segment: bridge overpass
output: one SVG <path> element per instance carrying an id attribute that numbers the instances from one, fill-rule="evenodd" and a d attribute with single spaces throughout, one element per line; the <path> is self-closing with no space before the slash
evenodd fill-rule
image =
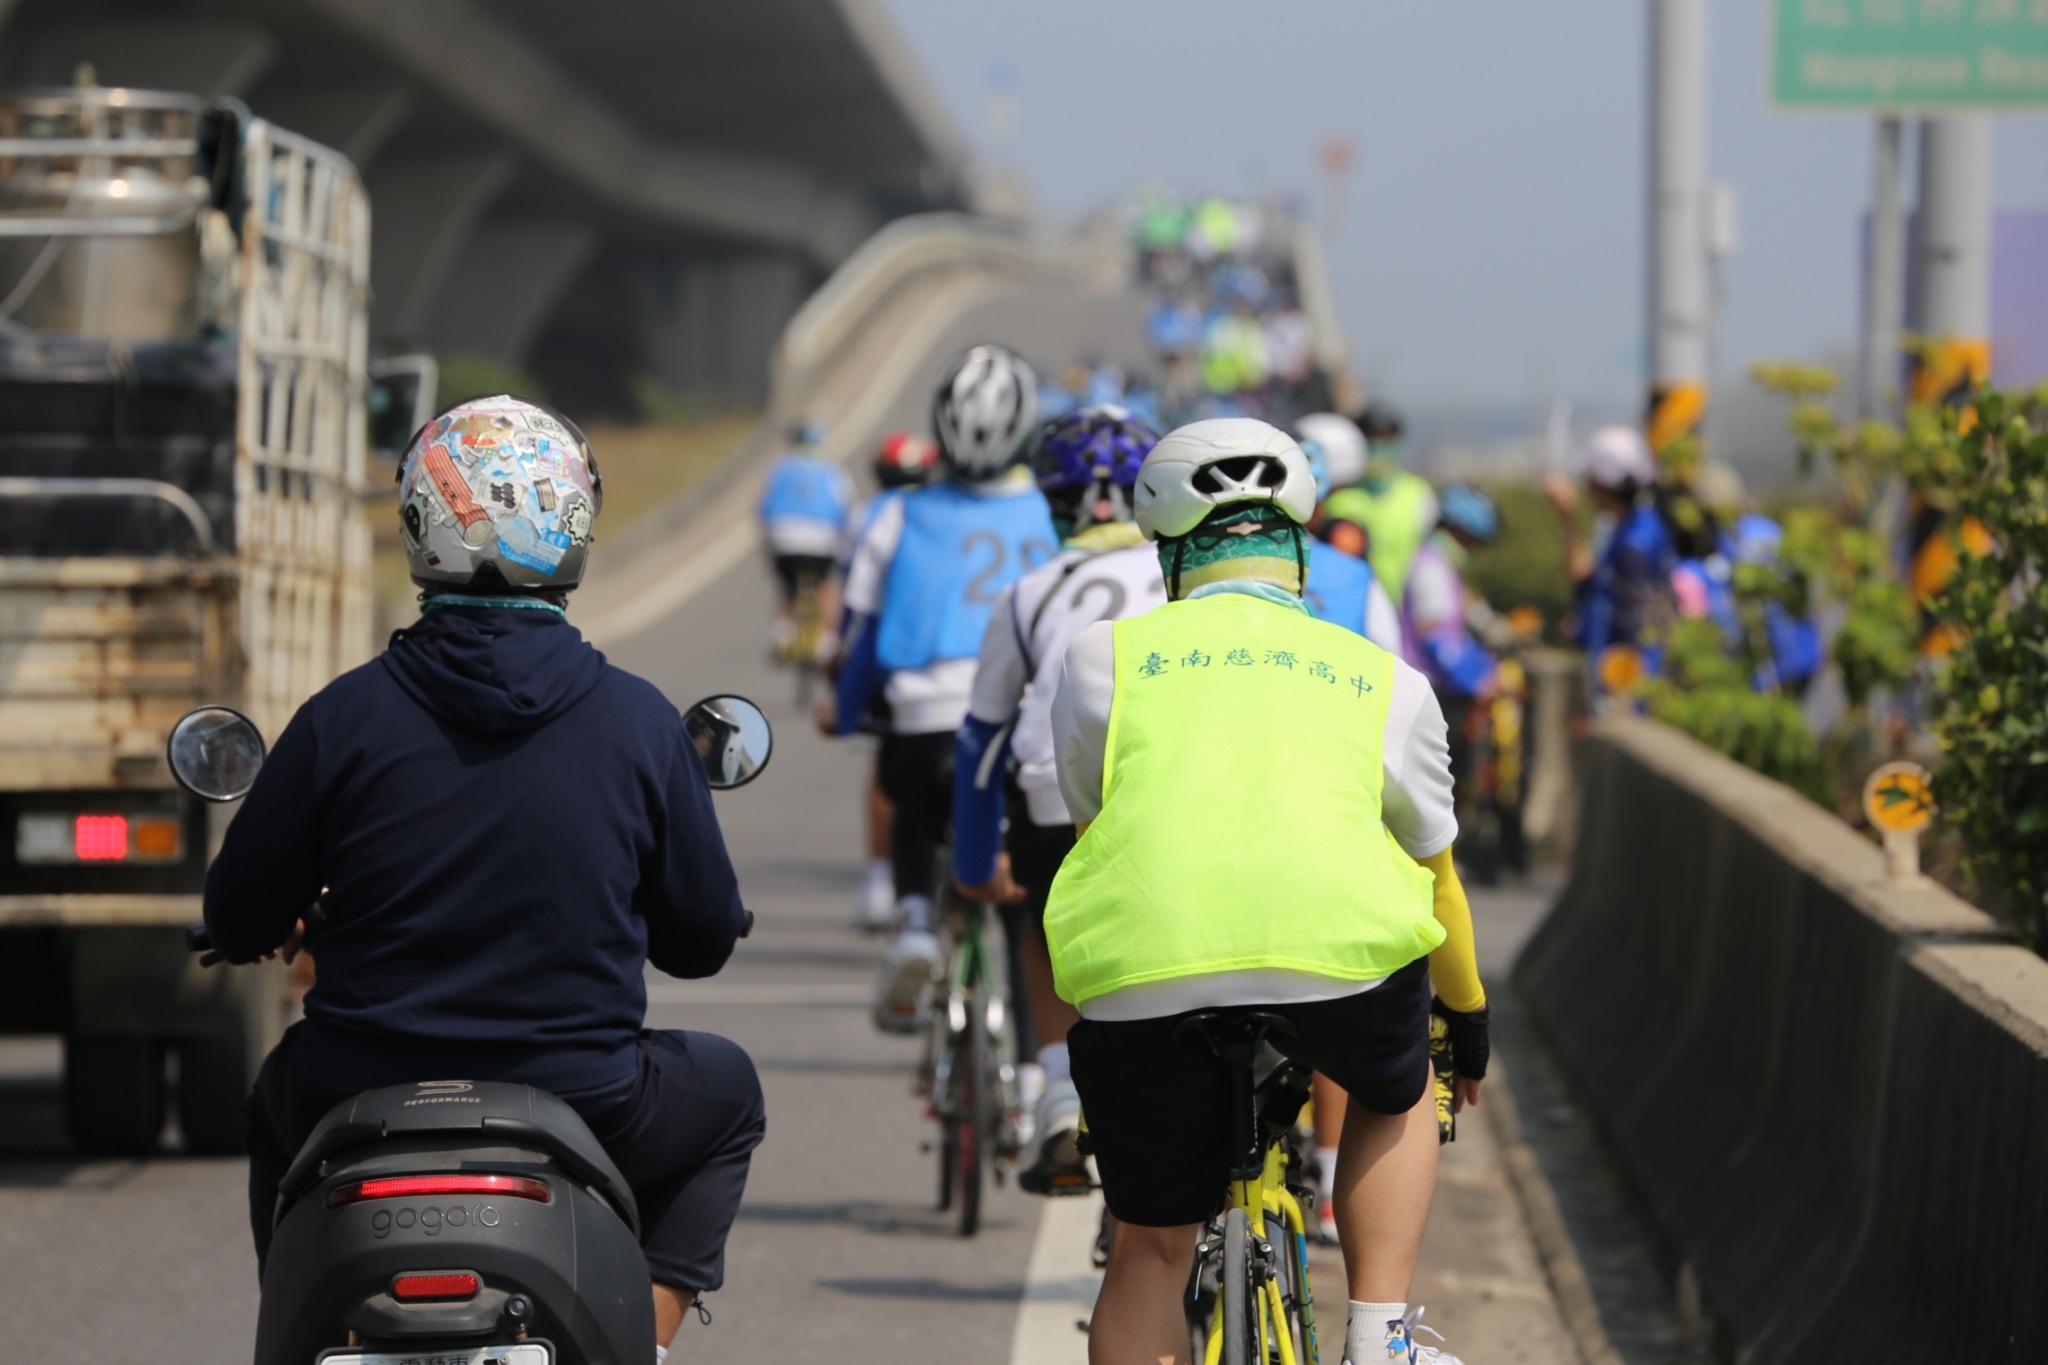
<path id="1" fill-rule="evenodd" d="M 381 345 L 416 345 L 530 367 L 579 410 L 624 403 L 630 376 L 645 375 L 682 397 L 719 405 L 757 405 L 765 396 L 773 340 L 813 287 L 881 225 L 906 213 L 978 207 L 979 197 L 968 152 L 876 0 L 756 0 L 679 4 L 636 0 L 199 0 L 0 0 L 0 88 L 69 83 L 84 62 L 103 84 L 174 89 L 243 100 L 253 112 L 345 151 L 363 171 L 373 199 L 374 335 Z"/>

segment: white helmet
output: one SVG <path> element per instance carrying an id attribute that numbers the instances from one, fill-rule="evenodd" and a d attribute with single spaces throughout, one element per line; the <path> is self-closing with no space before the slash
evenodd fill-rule
<path id="1" fill-rule="evenodd" d="M 1640 488 L 1655 480 L 1655 463 L 1646 440 L 1638 430 L 1630 426 L 1611 425 L 1594 430 L 1589 437 L 1584 473 L 1589 482 L 1599 487 L 1618 491 L 1633 485 Z"/>
<path id="2" fill-rule="evenodd" d="M 1295 424 L 1298 435 L 1304 441 L 1313 441 L 1322 449 L 1332 489 L 1342 489 L 1357 483 L 1364 478 L 1368 462 L 1369 450 L 1366 438 L 1355 422 L 1339 414 L 1324 412 L 1303 416 Z"/>
<path id="3" fill-rule="evenodd" d="M 431 420 L 414 436 L 399 470 L 400 518 L 411 577 L 422 588 L 574 589 L 583 575 L 595 518 L 602 504 L 602 483 L 587 439 L 571 421 L 541 403 L 502 394 L 466 400 Z"/>
<path id="4" fill-rule="evenodd" d="M 694 740 L 700 743 L 707 777 L 715 788 L 742 785 L 753 777 L 758 766 L 745 748 L 741 716 L 725 698 L 710 698 L 692 707 L 684 718 Z"/>
<path id="5" fill-rule="evenodd" d="M 1165 435 L 1146 457 L 1140 470 L 1134 494 L 1135 521 L 1148 540 L 1171 539 L 1188 534 L 1220 507 L 1249 503 L 1266 503 L 1277 507 L 1296 523 L 1307 524 L 1317 502 L 1315 482 L 1308 459 L 1294 439 L 1269 423 L 1249 418 L 1222 418 L 1192 422 Z"/>
<path id="6" fill-rule="evenodd" d="M 942 463 L 951 471 L 974 480 L 992 479 L 1027 457 L 1037 432 L 1039 411 L 1037 378 L 1027 363 L 1010 351 L 994 344 L 971 348 L 950 371 L 934 398 L 933 426 L 940 447 Z"/>

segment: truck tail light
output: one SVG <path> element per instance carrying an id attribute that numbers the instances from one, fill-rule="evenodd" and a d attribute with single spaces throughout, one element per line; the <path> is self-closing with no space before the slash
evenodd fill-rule
<path id="1" fill-rule="evenodd" d="M 183 861 L 185 832 L 180 818 L 169 814 L 27 812 L 18 817 L 16 836 L 16 862 L 23 865 L 102 864 L 165 864 Z"/>
<path id="2" fill-rule="evenodd" d="M 80 862 L 108 862 L 125 860 L 128 855 L 129 833 L 127 817 L 119 815 L 78 815 L 74 823 L 74 853 Z"/>

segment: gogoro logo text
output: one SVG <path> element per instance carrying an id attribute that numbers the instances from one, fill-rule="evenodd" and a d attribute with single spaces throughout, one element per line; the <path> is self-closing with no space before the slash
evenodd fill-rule
<path id="1" fill-rule="evenodd" d="M 444 1228 L 459 1228 L 473 1224 L 485 1228 L 495 1228 L 501 1221 L 500 1211 L 494 1206 L 486 1204 L 472 1208 L 459 1205 L 442 1208 L 430 1207 L 422 1209 L 379 1210 L 373 1213 L 370 1220 L 373 1236 L 378 1239 L 386 1238 L 393 1230 L 406 1231 L 418 1230 L 428 1237 L 436 1236 Z"/>

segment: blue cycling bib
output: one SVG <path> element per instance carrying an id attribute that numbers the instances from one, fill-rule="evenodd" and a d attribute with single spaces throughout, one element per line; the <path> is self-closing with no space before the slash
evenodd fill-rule
<path id="1" fill-rule="evenodd" d="M 1361 635 L 1365 634 L 1367 607 L 1373 572 L 1368 562 L 1308 536 L 1308 575 L 1304 599 L 1316 619 L 1338 625 Z"/>
<path id="2" fill-rule="evenodd" d="M 791 455 L 778 460 L 772 470 L 759 506 L 759 516 L 765 522 L 784 520 L 811 521 L 839 525 L 844 521 L 848 509 L 843 475 L 836 465 L 815 457 Z"/>
<path id="3" fill-rule="evenodd" d="M 1028 484 L 1010 496 L 977 496 L 948 483 L 912 490 L 903 497 L 904 532 L 891 565 L 884 594 L 876 658 L 891 671 L 919 669 L 940 661 L 977 656 L 992 608 L 1003 588 L 1056 553 L 1058 541 L 1044 497 Z"/>

